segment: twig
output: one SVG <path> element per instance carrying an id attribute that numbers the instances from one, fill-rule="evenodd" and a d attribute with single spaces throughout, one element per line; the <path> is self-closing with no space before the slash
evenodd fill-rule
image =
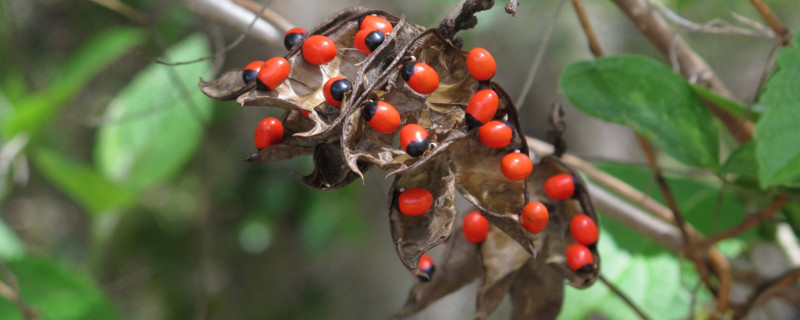
<path id="1" fill-rule="evenodd" d="M 39 318 L 36 311 L 29 306 L 21 295 L 20 292 L 16 276 L 10 271 L 2 260 L 0 260 L 0 271 L 7 282 L 0 281 L 0 297 L 2 297 L 10 302 L 15 303 L 26 320 L 34 320 Z"/>
<path id="2" fill-rule="evenodd" d="M 601 274 L 599 278 L 603 284 L 604 284 L 615 294 L 638 315 L 641 319 L 648 320 L 650 319 L 643 311 L 634 304 L 632 300 L 631 300 L 612 283 L 609 281 Z"/>
<path id="3" fill-rule="evenodd" d="M 604 55 L 590 22 L 583 6 L 582 2 L 579 0 L 571 0 L 572 4 L 580 22 L 582 27 L 583 31 L 587 38 L 591 52 L 596 57 L 601 57 Z"/>
<path id="4" fill-rule="evenodd" d="M 756 37 L 775 38 L 775 33 L 768 28 L 754 21 L 747 21 L 738 19 L 743 17 L 732 12 L 734 19 L 749 26 L 754 29 L 749 29 L 736 26 L 722 19 L 713 19 L 704 23 L 699 23 L 691 21 L 679 15 L 670 9 L 658 0 L 650 0 L 649 3 L 658 10 L 661 15 L 673 22 L 679 25 L 684 29 L 691 32 L 700 32 L 716 34 L 731 34 Z"/>
<path id="5" fill-rule="evenodd" d="M 518 8 L 519 2 L 518 0 L 509 0 L 505 8 L 506 13 L 511 14 L 513 18 L 514 15 L 515 16 L 517 8 Z"/>
<path id="6" fill-rule="evenodd" d="M 705 247 L 710 246 L 720 241 L 738 236 L 739 235 L 762 223 L 770 218 L 786 204 L 789 199 L 788 195 L 784 193 L 769 206 L 756 215 L 747 219 L 738 225 L 718 234 L 708 237 L 701 245 L 701 247 Z"/>
<path id="7" fill-rule="evenodd" d="M 559 17 L 565 1 L 566 0 L 559 2 L 559 3 L 554 13 L 551 21 L 547 23 L 547 28 L 542 39 L 533 62 L 529 70 L 521 91 L 515 102 L 518 111 L 524 107 L 524 103 L 529 92 L 533 85 L 535 76 L 549 42 L 551 36 Z"/>
<path id="8" fill-rule="evenodd" d="M 752 308 L 771 296 L 778 294 L 784 289 L 797 284 L 798 279 L 800 279 L 800 267 L 789 271 L 771 281 L 764 284 L 753 293 L 744 305 L 744 306 L 735 312 L 733 319 L 743 319 L 750 312 Z"/>
<path id="9" fill-rule="evenodd" d="M 274 50 L 284 50 L 283 45 L 283 33 L 278 30 L 275 26 L 264 20 L 258 18 L 260 15 L 253 13 L 230 1 L 208 0 L 185 0 L 189 8 L 197 13 L 207 17 L 215 19 L 240 30 L 246 30 L 236 39 L 244 38 L 244 34 L 263 40 L 267 44 Z M 264 7 L 268 6 L 265 3 Z M 234 42 L 242 41 L 240 40 Z"/>
<path id="10" fill-rule="evenodd" d="M 772 29 L 778 36 L 780 41 L 783 46 L 788 46 L 792 40 L 792 36 L 790 32 L 777 18 L 773 13 L 771 9 L 761 0 L 750 0 L 750 1 L 765 21 Z"/>
<path id="11" fill-rule="evenodd" d="M 96 3 L 122 15 L 129 19 L 134 21 L 139 24 L 143 25 L 147 25 L 149 23 L 146 15 L 143 13 L 124 3 L 119 0 L 90 0 Z"/>
<path id="12" fill-rule="evenodd" d="M 713 90 L 725 97 L 732 98 L 732 93 L 721 81 L 702 58 L 690 48 L 688 44 L 678 35 L 674 32 L 659 14 L 648 5 L 647 0 L 614 0 L 618 7 L 625 12 L 634 24 L 658 49 L 664 56 L 669 57 L 671 48 L 675 53 L 680 66 L 681 73 L 687 78 L 697 78 L 699 82 L 708 86 Z M 729 131 L 741 142 L 753 140 L 754 125 L 749 120 L 742 125 L 739 118 L 722 108 L 703 98 L 706 105 L 716 117 L 720 119 Z"/>
<path id="13" fill-rule="evenodd" d="M 438 27 L 439 30 L 445 39 L 452 39 L 458 31 L 470 29 L 476 25 L 478 20 L 475 16 L 476 12 L 484 11 L 492 8 L 494 4 L 494 0 L 461 0 L 442 21 Z"/>
<path id="14" fill-rule="evenodd" d="M 288 30 L 293 28 L 295 26 L 281 15 L 268 8 L 261 10 L 264 5 L 248 0 L 233 0 L 233 2 L 249 10 L 254 13 L 258 13 L 261 12 L 261 17 L 265 20 L 278 28 L 281 32 L 285 34 Z"/>

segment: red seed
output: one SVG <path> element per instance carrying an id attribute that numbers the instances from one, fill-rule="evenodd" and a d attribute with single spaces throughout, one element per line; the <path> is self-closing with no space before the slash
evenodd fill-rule
<path id="1" fill-rule="evenodd" d="M 525 205 L 520 215 L 520 224 L 529 232 L 534 233 L 538 233 L 542 231 L 546 228 L 549 218 L 549 213 L 546 207 L 541 202 L 535 201 Z"/>
<path id="2" fill-rule="evenodd" d="M 298 28 L 292 28 L 285 34 L 284 39 L 284 44 L 287 50 L 291 50 L 296 44 L 298 44 L 307 33 L 306 29 Z"/>
<path id="3" fill-rule="evenodd" d="M 488 122 L 494 117 L 498 109 L 499 99 L 497 93 L 491 89 L 485 89 L 476 92 L 470 100 L 467 107 L 465 116 L 468 125 L 471 127 L 479 126 Z"/>
<path id="4" fill-rule="evenodd" d="M 533 168 L 533 164 L 528 156 L 518 152 L 510 153 L 503 157 L 501 161 L 501 170 L 504 176 L 510 180 L 515 181 L 523 180 L 529 176 Z"/>
<path id="5" fill-rule="evenodd" d="M 270 117 L 262 120 L 258 125 L 255 131 L 254 140 L 256 147 L 260 150 L 264 148 L 279 144 L 282 140 L 284 129 L 282 123 L 278 119 Z"/>
<path id="6" fill-rule="evenodd" d="M 574 195 L 575 185 L 573 176 L 569 174 L 556 174 L 551 177 L 546 181 L 544 186 L 544 190 L 547 196 L 555 200 L 563 200 L 571 198 Z"/>
<path id="7" fill-rule="evenodd" d="M 489 230 L 489 224 L 488 220 L 479 213 L 479 212 L 475 211 L 466 215 L 463 221 L 462 230 L 467 240 L 472 243 L 477 244 L 483 242 L 486 238 L 488 234 Z"/>
<path id="8" fill-rule="evenodd" d="M 584 214 L 580 214 L 573 217 L 570 223 L 570 231 L 574 239 L 579 243 L 587 246 L 593 244 L 598 240 L 599 234 L 598 228 L 595 222 L 588 216 Z"/>
<path id="9" fill-rule="evenodd" d="M 428 133 L 423 127 L 417 124 L 406 124 L 400 131 L 400 141 L 402 149 L 411 156 L 416 157 L 421 156 L 428 149 L 429 143 Z"/>
<path id="10" fill-rule="evenodd" d="M 506 124 L 500 121 L 494 120 L 481 126 L 478 133 L 480 141 L 485 145 L 491 148 L 501 148 L 506 146 L 511 142 L 513 135 L 512 129 Z"/>
<path id="11" fill-rule="evenodd" d="M 259 89 L 273 90 L 286 80 L 290 72 L 290 64 L 284 57 L 273 57 L 264 62 L 257 75 Z"/>
<path id="12" fill-rule="evenodd" d="M 328 37 L 321 35 L 312 35 L 303 42 L 302 49 L 302 54 L 305 60 L 312 64 L 319 65 L 326 64 L 334 59 L 337 52 L 337 48 L 334 42 Z"/>
<path id="13" fill-rule="evenodd" d="M 415 216 L 423 214 L 430 210 L 433 203 L 433 197 L 430 191 L 422 188 L 413 188 L 402 191 L 398 197 L 398 207 L 401 213 L 406 215 Z"/>
<path id="14" fill-rule="evenodd" d="M 368 125 L 376 131 L 383 133 L 391 133 L 397 130 L 401 122 L 401 118 L 397 110 L 390 104 L 384 101 L 373 102 L 367 103 L 362 111 L 362 117 L 364 117 Z"/>
<path id="15" fill-rule="evenodd" d="M 474 48 L 468 53 L 466 62 L 468 71 L 476 80 L 483 81 L 489 80 L 495 75 L 496 69 L 496 63 L 493 57 L 486 49 L 480 48 Z"/>
<path id="16" fill-rule="evenodd" d="M 593 265 L 594 259 L 592 252 L 585 246 L 581 244 L 573 244 L 568 247 L 566 251 L 566 259 L 568 264 L 573 271 L 577 271 L 582 268 Z"/>
<path id="17" fill-rule="evenodd" d="M 352 90 L 352 85 L 350 81 L 343 77 L 335 77 L 330 79 L 323 85 L 323 94 L 327 103 L 331 105 L 336 107 L 340 107 L 345 94 Z"/>
<path id="18" fill-rule="evenodd" d="M 374 15 L 368 15 L 363 17 L 360 23 L 359 28 L 361 30 L 373 28 L 380 30 L 382 33 L 387 34 L 393 31 L 393 26 L 389 21 L 382 17 Z"/>
<path id="19" fill-rule="evenodd" d="M 413 90 L 421 94 L 429 94 L 433 92 L 438 88 L 439 82 L 439 78 L 437 72 L 429 65 L 423 62 L 413 62 L 413 61 L 405 64 L 401 72 L 402 77 Z"/>

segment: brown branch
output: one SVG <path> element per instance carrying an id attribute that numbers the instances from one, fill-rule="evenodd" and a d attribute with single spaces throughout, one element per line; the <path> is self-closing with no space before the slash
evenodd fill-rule
<path id="1" fill-rule="evenodd" d="M 605 285 L 615 294 L 638 315 L 642 319 L 647 320 L 651 319 L 643 311 L 634 304 L 632 300 L 631 300 L 612 283 L 601 274 L 599 278 L 604 285 Z"/>
<path id="2" fill-rule="evenodd" d="M 264 8 L 264 5 L 253 1 L 247 0 L 233 0 L 233 2 L 239 5 L 256 14 L 260 13 L 261 17 L 273 25 L 283 33 L 285 34 L 288 30 L 294 27 L 294 25 L 283 17 L 283 16 L 268 8 Z"/>
<path id="3" fill-rule="evenodd" d="M 509 0 L 505 8 L 506 13 L 511 14 L 513 18 L 514 15 L 515 16 L 517 8 L 518 8 L 519 2 L 518 0 Z"/>
<path id="4" fill-rule="evenodd" d="M 789 199 L 789 195 L 783 194 L 769 206 L 756 215 L 744 221 L 740 224 L 730 229 L 707 238 L 701 245 L 701 247 L 707 247 L 723 240 L 735 237 L 762 223 L 770 218 L 786 204 Z"/>
<path id="5" fill-rule="evenodd" d="M 590 50 L 595 57 L 601 57 L 604 55 L 590 22 L 583 6 L 582 2 L 579 0 L 571 0 L 572 4 L 580 22 L 584 33 L 586 36 L 589 43 Z"/>
<path id="6" fill-rule="evenodd" d="M 733 319 L 742 319 L 746 317 L 753 307 L 761 303 L 761 302 L 774 295 L 780 294 L 782 290 L 797 284 L 798 279 L 800 279 L 800 267 L 789 271 L 771 281 L 766 283 L 757 289 L 754 292 L 743 306 L 735 312 Z"/>
<path id="7" fill-rule="evenodd" d="M 492 8 L 494 4 L 494 0 L 462 0 L 454 8 L 442 21 L 438 27 L 439 31 L 444 37 L 444 38 L 453 40 L 453 38 L 458 31 L 472 28 L 476 25 L 478 20 L 475 16 L 476 12 L 484 11 Z"/>
<path id="8" fill-rule="evenodd" d="M 22 296 L 21 296 L 16 276 L 10 271 L 2 261 L 0 261 L 0 272 L 8 283 L 0 281 L 0 297 L 1 297 L 17 305 L 23 316 L 27 320 L 34 320 L 39 318 L 36 311 L 27 304 Z"/>
<path id="9" fill-rule="evenodd" d="M 791 44 L 792 40 L 792 36 L 790 31 L 781 23 L 773 13 L 771 9 L 761 0 L 750 0 L 750 1 L 765 21 L 776 34 L 778 38 L 783 46 L 787 46 Z"/>
<path id="10" fill-rule="evenodd" d="M 703 84 L 725 97 L 732 98 L 732 93 L 721 81 L 702 58 L 696 53 L 691 48 L 683 39 L 671 29 L 661 15 L 650 7 L 646 0 L 613 0 L 617 5 L 631 20 L 638 29 L 650 40 L 665 57 L 670 57 L 673 53 L 678 63 L 681 74 L 688 79 L 697 79 L 699 83 Z M 741 123 L 739 118 L 725 110 L 713 104 L 706 103 L 706 105 L 716 117 L 720 119 L 729 131 L 741 142 L 753 140 L 754 125 L 749 121 Z"/>

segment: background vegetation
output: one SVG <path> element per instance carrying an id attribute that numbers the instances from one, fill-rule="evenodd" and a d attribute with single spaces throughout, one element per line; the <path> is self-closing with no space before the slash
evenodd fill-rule
<path id="1" fill-rule="evenodd" d="M 193 11 L 185 2 L 145 0 L 125 1 L 126 8 L 109 9 L 116 1 L 2 0 L 0 28 L 0 172 L 0 319 L 23 319 L 22 309 L 42 319 L 385 319 L 398 310 L 415 279 L 400 265 L 390 241 L 386 206 L 388 183 L 376 169 L 363 181 L 333 192 L 307 190 L 289 172 L 310 172 L 310 157 L 258 166 L 241 161 L 253 151 L 252 132 L 260 118 L 281 114 L 278 110 L 239 107 L 205 98 L 196 88 L 197 77 L 212 78 L 216 72 L 284 53 L 251 36 L 217 59 L 173 67 L 152 63 L 155 58 L 171 61 L 193 60 L 221 50 L 242 32 Z M 747 214 L 763 210 L 778 193 L 792 197 L 781 213 L 750 231 L 716 245 L 730 259 L 736 281 L 731 301 L 744 302 L 756 286 L 800 265 L 797 237 L 800 226 L 800 208 L 797 204 L 800 164 L 796 153 L 799 130 L 772 131 L 800 120 L 796 93 L 800 88 L 800 53 L 791 46 L 778 56 L 781 72 L 770 78 L 766 93 L 757 100 L 762 74 L 776 49 L 776 39 L 698 32 L 678 27 L 692 47 L 707 61 L 739 102 L 720 100 L 741 113 L 752 104 L 749 118 L 758 122 L 757 142 L 741 145 L 707 114 L 698 130 L 664 124 L 664 132 L 640 132 L 649 138 L 676 136 L 674 140 L 653 143 L 663 151 L 658 158 L 686 218 L 703 234 L 714 234 L 739 224 Z M 557 100 L 565 104 L 569 152 L 592 161 L 600 168 L 660 200 L 660 195 L 631 129 L 590 118 L 587 114 L 635 127 L 638 122 L 603 115 L 604 109 L 590 110 L 582 99 L 615 106 L 625 102 L 625 94 L 592 93 L 598 81 L 580 68 L 609 61 L 573 63 L 593 59 L 576 17 L 566 5 L 557 21 L 553 18 L 560 1 L 523 0 L 513 19 L 499 7 L 480 14 L 477 28 L 462 32 L 466 48 L 481 46 L 492 52 L 498 61 L 498 81 L 513 97 L 521 94 L 529 67 L 550 26 L 554 28 L 533 85 L 520 108 L 526 135 L 544 138 L 550 105 Z M 708 316 L 713 308 L 711 295 L 699 286 L 693 264 L 616 221 L 601 215 L 603 274 L 655 320 Z M 610 1 L 584 1 L 606 55 L 639 54 L 650 58 L 621 59 L 619 70 L 651 70 L 650 76 L 670 84 L 669 64 Z M 404 15 L 417 23 L 434 27 L 457 2 L 449 0 L 381 1 L 274 0 L 269 7 L 297 26 L 311 28 L 341 8 L 358 5 Z M 585 291 L 568 290 L 562 319 L 581 319 L 593 314 L 616 320 L 635 317 L 617 296 L 600 283 Z M 730 21 L 731 11 L 759 22 L 761 17 L 746 0 L 674 0 L 662 2 L 682 17 L 701 23 L 718 17 Z M 472 314 L 475 286 L 469 286 L 419 315 L 418 319 L 464 319 Z M 798 290 L 757 307 L 751 316 L 766 319 L 798 317 Z M 630 98 L 674 104 L 700 104 L 697 96 L 677 97 L 666 87 L 643 88 Z M 767 1 L 791 31 L 800 27 L 800 3 L 793 0 Z M 492 318 L 505 320 L 508 311 L 505 305 Z M 636 86 L 650 80 L 621 77 Z"/>

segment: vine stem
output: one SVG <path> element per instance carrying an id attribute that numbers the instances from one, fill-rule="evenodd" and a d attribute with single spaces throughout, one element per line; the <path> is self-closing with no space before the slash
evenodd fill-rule
<path id="1" fill-rule="evenodd" d="M 786 26 L 781 23 L 771 10 L 768 5 L 761 0 L 750 0 L 750 1 L 765 21 L 776 34 L 782 46 L 786 46 L 790 45 L 792 41 L 792 37 L 791 33 Z"/>
<path id="2" fill-rule="evenodd" d="M 734 314 L 733 319 L 741 319 L 745 318 L 753 307 L 773 295 L 779 294 L 783 289 L 795 285 L 800 277 L 800 268 L 796 268 L 788 271 L 782 275 L 764 284 L 755 290 L 755 291 L 748 299 L 743 306 Z"/>

